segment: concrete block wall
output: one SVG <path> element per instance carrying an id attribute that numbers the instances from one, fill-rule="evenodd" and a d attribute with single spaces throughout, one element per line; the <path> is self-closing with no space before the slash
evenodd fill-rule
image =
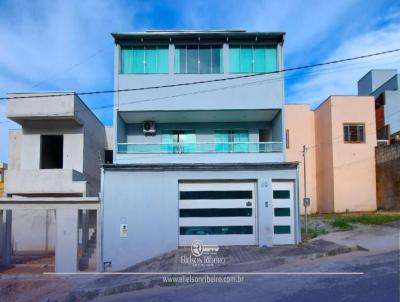
<path id="1" fill-rule="evenodd" d="M 375 150 L 376 162 L 377 184 L 377 203 L 379 209 L 388 210 L 400 210 L 400 142 L 395 142 L 389 145 L 383 145 L 377 146 Z"/>

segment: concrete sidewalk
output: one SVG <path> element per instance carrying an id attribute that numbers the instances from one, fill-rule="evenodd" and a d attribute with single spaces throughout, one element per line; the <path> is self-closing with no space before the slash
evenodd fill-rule
<path id="1" fill-rule="evenodd" d="M 320 240 L 324 240 L 352 248 L 357 248 L 368 250 L 370 254 L 377 253 L 384 253 L 399 250 L 400 226 L 400 221 L 399 221 L 381 225 L 371 225 L 355 224 L 353 230 L 347 231 L 335 232 L 320 236 L 310 242 L 314 242 Z"/>

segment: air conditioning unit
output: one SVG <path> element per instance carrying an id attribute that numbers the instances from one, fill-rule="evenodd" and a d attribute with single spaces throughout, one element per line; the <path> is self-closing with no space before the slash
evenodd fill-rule
<path id="1" fill-rule="evenodd" d="M 156 125 L 154 121 L 144 121 L 143 124 L 143 133 L 146 135 L 155 135 L 156 133 Z"/>

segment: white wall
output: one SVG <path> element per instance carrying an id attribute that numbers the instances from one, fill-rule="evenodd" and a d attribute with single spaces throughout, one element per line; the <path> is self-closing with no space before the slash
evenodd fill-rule
<path id="1" fill-rule="evenodd" d="M 257 211 L 258 215 L 257 222 L 259 226 L 257 232 L 259 246 L 271 246 L 273 233 L 271 199 L 272 201 L 271 181 L 275 179 L 284 180 L 282 179 L 294 180 L 298 177 L 296 168 L 278 170 L 270 169 L 215 171 L 190 170 L 186 171 L 142 171 L 106 170 L 104 175 L 103 200 L 103 262 L 112 261 L 112 270 L 120 270 L 144 260 L 174 249 L 178 247 L 178 186 L 179 180 L 197 179 L 202 180 L 257 180 L 257 196 L 258 202 Z M 128 223 L 128 238 L 120 238 L 120 223 Z M 270 203 L 268 207 L 264 207 L 266 202 Z M 294 213 L 299 213 L 297 208 Z"/>

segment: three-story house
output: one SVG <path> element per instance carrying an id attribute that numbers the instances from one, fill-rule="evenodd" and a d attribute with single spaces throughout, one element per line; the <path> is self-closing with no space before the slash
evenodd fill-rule
<path id="1" fill-rule="evenodd" d="M 300 239 L 298 212 L 297 163 L 285 161 L 284 92 L 283 59 L 284 33 L 248 32 L 240 30 L 206 31 L 178 31 L 149 31 L 137 33 L 114 33 L 115 47 L 114 80 L 115 84 L 114 109 L 115 140 L 114 165 L 104 165 L 102 187 L 103 219 L 102 260 L 110 264 L 112 269 L 119 269 L 181 246 L 189 246 L 196 239 L 206 244 L 267 246 L 298 243 Z"/>

